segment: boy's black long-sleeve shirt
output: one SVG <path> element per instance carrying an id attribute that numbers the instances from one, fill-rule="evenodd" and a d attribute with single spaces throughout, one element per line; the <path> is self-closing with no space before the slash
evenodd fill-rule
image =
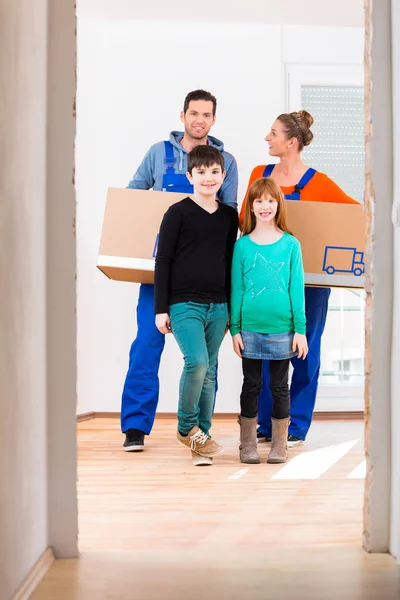
<path id="1" fill-rule="evenodd" d="M 234 245 L 237 237 L 238 225 L 238 215 L 234 209 L 219 202 L 218 209 L 213 213 L 209 213 L 188 197 L 170 207 L 165 214 L 160 229 L 155 267 L 155 314 L 168 313 L 169 305 L 181 302 L 216 303 L 228 302 L 230 297 L 231 264 Z"/>

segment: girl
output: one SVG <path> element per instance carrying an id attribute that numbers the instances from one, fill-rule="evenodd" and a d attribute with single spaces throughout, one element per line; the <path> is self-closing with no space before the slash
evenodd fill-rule
<path id="1" fill-rule="evenodd" d="M 305 359 L 307 350 L 304 290 L 304 276 L 300 244 L 289 232 L 286 221 L 285 201 L 279 186 L 271 178 L 259 178 L 249 189 L 242 228 L 243 236 L 235 244 L 232 266 L 231 315 L 230 327 L 234 351 L 242 358 L 243 382 L 241 395 L 240 430 L 240 460 L 245 463 L 259 463 L 260 459 L 257 450 L 257 403 L 262 384 L 262 360 L 269 360 L 270 387 L 273 399 L 272 420 L 272 444 L 267 463 L 279 463 L 287 461 L 287 443 L 290 401 L 288 382 L 289 361 L 294 356 Z"/>
<path id="2" fill-rule="evenodd" d="M 248 188 L 260 177 L 271 177 L 280 187 L 287 200 L 312 201 L 357 204 L 357 201 L 348 196 L 336 183 L 325 174 L 317 171 L 304 163 L 301 154 L 304 148 L 312 143 L 314 137 L 311 130 L 314 120 L 311 114 L 304 109 L 297 112 L 283 113 L 277 117 L 265 139 L 268 144 L 270 155 L 279 159 L 279 163 L 256 166 L 251 173 Z M 316 400 L 320 366 L 321 340 L 326 321 L 331 288 L 305 287 L 305 300 L 307 327 L 306 334 L 310 349 L 305 361 L 292 358 L 293 373 L 291 381 L 291 420 L 289 430 L 288 447 L 303 443 L 310 427 Z M 263 384 L 259 399 L 258 419 L 259 429 L 257 436 L 259 441 L 269 441 L 271 436 L 271 420 L 272 398 L 268 383 L 269 371 L 269 361 L 263 361 Z M 243 222 L 246 206 L 246 197 L 242 205 L 240 220 Z"/>

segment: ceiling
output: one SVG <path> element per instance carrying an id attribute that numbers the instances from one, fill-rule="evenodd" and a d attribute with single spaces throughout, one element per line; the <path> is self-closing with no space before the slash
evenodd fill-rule
<path id="1" fill-rule="evenodd" d="M 168 21 L 212 22 L 274 24 L 294 24 L 303 25 L 364 27 L 364 17 L 363 0 L 199 0 L 193 3 L 186 0 L 113 0 L 77 0 L 77 17 L 101 19 Z"/>

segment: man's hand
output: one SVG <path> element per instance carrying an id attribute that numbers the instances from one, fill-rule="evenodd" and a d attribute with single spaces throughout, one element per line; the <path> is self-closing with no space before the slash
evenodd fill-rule
<path id="1" fill-rule="evenodd" d="M 298 358 L 302 358 L 304 360 L 306 357 L 308 353 L 308 347 L 306 335 L 295 333 L 293 338 L 293 342 L 292 349 L 294 351 L 298 350 Z"/>
<path id="2" fill-rule="evenodd" d="M 241 334 L 239 333 L 233 336 L 232 335 L 233 348 L 235 353 L 241 358 L 242 358 L 242 356 L 241 351 L 244 350 L 244 346 Z"/>
<path id="3" fill-rule="evenodd" d="M 156 315 L 155 323 L 157 328 L 162 334 L 166 334 L 171 333 L 170 320 L 168 313 L 162 313 Z"/>

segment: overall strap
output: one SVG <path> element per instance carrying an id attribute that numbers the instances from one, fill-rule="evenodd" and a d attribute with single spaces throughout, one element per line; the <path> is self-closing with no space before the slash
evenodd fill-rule
<path id="1" fill-rule="evenodd" d="M 164 141 L 165 150 L 166 156 L 166 160 L 167 172 L 171 174 L 175 173 L 174 165 L 175 163 L 175 159 L 173 149 L 173 147 L 170 141 Z"/>
<path id="2" fill-rule="evenodd" d="M 294 191 L 290 194 L 286 194 L 285 197 L 288 200 L 295 200 L 300 201 L 300 193 L 302 190 L 309 182 L 316 172 L 316 169 L 309 168 L 300 180 L 294 187 Z"/>
<path id="3" fill-rule="evenodd" d="M 309 182 L 312 178 L 316 172 L 316 170 L 312 168 L 309 168 L 305 173 L 297 184 L 294 189 L 294 193 L 300 193 L 300 192 Z"/>
<path id="4" fill-rule="evenodd" d="M 265 178 L 270 177 L 273 170 L 275 166 L 275 164 L 267 164 L 265 168 L 262 177 Z"/>

